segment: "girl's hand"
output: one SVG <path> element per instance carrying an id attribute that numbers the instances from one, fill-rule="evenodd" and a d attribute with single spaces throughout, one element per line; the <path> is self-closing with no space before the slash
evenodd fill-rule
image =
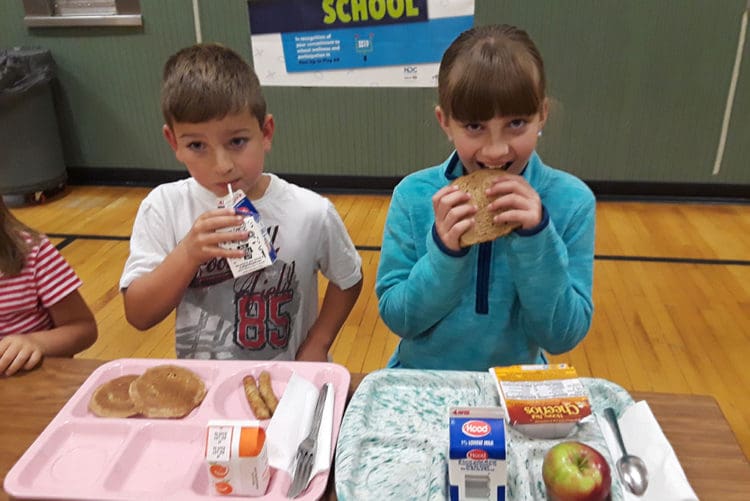
<path id="1" fill-rule="evenodd" d="M 33 369 L 42 359 L 44 354 L 41 347 L 27 335 L 21 334 L 12 334 L 0 338 L 0 374 L 11 376 L 21 369 L 26 370 Z"/>
<path id="2" fill-rule="evenodd" d="M 189 260 L 196 268 L 213 258 L 242 258 L 244 253 L 240 250 L 224 249 L 218 245 L 225 242 L 241 241 L 248 238 L 248 232 L 238 232 L 232 231 L 220 232 L 216 230 L 241 225 L 243 217 L 235 214 L 232 208 L 223 208 L 209 211 L 201 215 L 195 222 L 190 231 L 179 244 L 185 251 Z"/>
<path id="3" fill-rule="evenodd" d="M 439 238 L 448 249 L 455 251 L 460 251 L 459 238 L 470 228 L 474 221 L 472 216 L 476 213 L 477 207 L 471 203 L 471 197 L 465 192 L 461 191 L 458 187 L 449 185 L 440 189 L 432 198 L 433 209 L 435 214 L 435 225 Z"/>
<path id="4" fill-rule="evenodd" d="M 490 197 L 499 197 L 488 205 L 489 211 L 503 211 L 494 216 L 493 220 L 496 225 L 505 223 L 520 224 L 523 229 L 532 229 L 540 224 L 542 217 L 542 207 L 541 200 L 538 194 L 521 175 L 507 174 L 498 179 L 487 191 Z"/>

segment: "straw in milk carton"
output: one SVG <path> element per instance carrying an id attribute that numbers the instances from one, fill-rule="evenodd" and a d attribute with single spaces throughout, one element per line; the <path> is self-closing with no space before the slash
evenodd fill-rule
<path id="1" fill-rule="evenodd" d="M 506 439 L 503 409 L 499 407 L 449 407 L 449 463 L 448 468 L 450 501 L 469 500 L 483 500 L 504 501 L 507 476 L 506 455 Z"/>
<path id="2" fill-rule="evenodd" d="M 270 473 L 264 430 L 258 421 L 219 420 L 210 420 L 207 427 L 205 457 L 209 475 L 210 492 L 222 495 L 263 496 L 268 488 Z"/>
<path id="3" fill-rule="evenodd" d="M 236 213 L 244 216 L 241 224 L 235 227 L 226 228 L 217 231 L 249 232 L 248 240 L 242 241 L 225 242 L 220 244 L 224 248 L 233 250 L 238 249 L 244 251 L 244 256 L 239 258 L 228 258 L 227 261 L 235 278 L 269 266 L 275 261 L 276 255 L 269 236 L 257 210 L 241 190 L 232 191 L 231 184 L 227 184 L 228 194 L 223 198 L 219 200 L 218 208 L 233 207 Z"/>

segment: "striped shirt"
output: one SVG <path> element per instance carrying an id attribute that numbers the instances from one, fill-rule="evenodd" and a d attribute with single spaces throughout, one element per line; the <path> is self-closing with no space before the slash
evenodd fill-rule
<path id="1" fill-rule="evenodd" d="M 6 276 L 0 272 L 0 337 L 11 334 L 37 332 L 55 327 L 47 309 L 62 300 L 81 286 L 82 282 L 63 257 L 47 238 L 42 236 L 39 242 L 33 246 L 27 256 L 25 266 L 19 275 Z"/>

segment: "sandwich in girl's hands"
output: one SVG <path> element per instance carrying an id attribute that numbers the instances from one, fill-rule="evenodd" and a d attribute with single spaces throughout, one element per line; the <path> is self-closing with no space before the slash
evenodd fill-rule
<path id="1" fill-rule="evenodd" d="M 508 234 L 521 225 L 508 223 L 500 224 L 495 224 L 492 217 L 499 212 L 488 211 L 488 205 L 498 197 L 488 197 L 486 191 L 498 177 L 505 176 L 504 171 L 497 169 L 481 169 L 457 178 L 451 184 L 457 186 L 463 191 L 470 194 L 472 202 L 479 208 L 474 217 L 475 221 L 473 226 L 460 236 L 459 243 L 461 247 L 467 247 L 474 244 L 493 240 Z"/>

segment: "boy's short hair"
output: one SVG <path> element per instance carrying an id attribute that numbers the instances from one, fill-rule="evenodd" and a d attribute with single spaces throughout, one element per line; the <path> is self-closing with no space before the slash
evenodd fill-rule
<path id="1" fill-rule="evenodd" d="M 165 122 L 171 128 L 175 122 L 196 123 L 222 118 L 228 115 L 248 110 L 257 118 L 262 129 L 265 120 L 266 112 L 266 104 L 258 78 L 253 69 L 244 59 L 231 49 L 216 43 L 205 43 L 183 48 L 168 59 L 164 66 L 161 95 L 161 106 Z"/>

